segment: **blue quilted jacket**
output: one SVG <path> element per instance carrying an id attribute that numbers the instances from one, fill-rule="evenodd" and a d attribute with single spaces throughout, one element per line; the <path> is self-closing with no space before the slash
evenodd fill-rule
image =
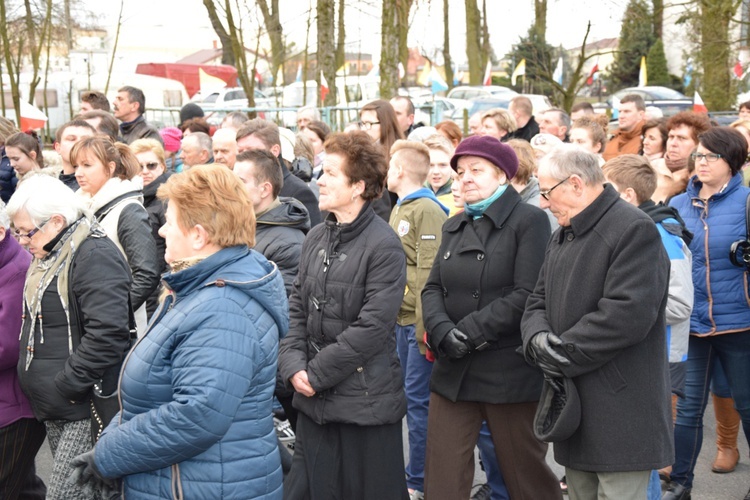
<path id="1" fill-rule="evenodd" d="M 193 266 L 164 276 L 164 282 L 172 291 L 155 315 L 145 336 L 139 340 L 124 363 L 120 379 L 121 411 L 107 428 L 95 448 L 95 461 L 102 474 L 109 478 L 123 477 L 125 498 L 144 500 L 167 498 L 204 499 L 282 499 L 282 474 L 272 416 L 272 398 L 274 390 L 279 339 L 288 330 L 288 305 L 282 278 L 276 266 L 254 250 L 238 246 L 223 249 Z"/>
<path id="2" fill-rule="evenodd" d="M 699 194 L 702 184 L 696 177 L 691 178 L 687 192 L 673 198 L 669 204 L 678 210 L 688 229 L 695 234 L 690 246 L 693 257 L 694 304 L 690 324 L 690 332 L 694 335 L 705 336 L 750 330 L 750 297 L 748 293 L 748 272 L 743 268 L 733 266 L 729 259 L 729 253 L 732 242 L 746 238 L 746 202 L 750 188 L 742 186 L 742 174 L 735 174 L 721 193 L 714 194 L 706 202 L 700 199 Z"/>

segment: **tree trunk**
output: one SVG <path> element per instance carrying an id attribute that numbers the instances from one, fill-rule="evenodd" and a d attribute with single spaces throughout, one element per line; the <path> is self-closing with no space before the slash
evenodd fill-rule
<path id="1" fill-rule="evenodd" d="M 490 41 L 486 8 L 487 0 L 483 0 L 482 5 L 482 34 L 481 45 L 482 49 L 481 58 L 481 67 L 484 68 L 486 67 L 488 61 L 491 60 L 491 54 Z"/>
<path id="2" fill-rule="evenodd" d="M 653 31 L 656 39 L 661 39 L 663 34 L 663 18 L 664 4 L 663 0 L 653 0 Z"/>
<path id="3" fill-rule="evenodd" d="M 335 50 L 335 0 L 318 0 L 317 5 L 317 47 L 318 68 L 323 72 L 326 81 L 328 85 L 329 91 L 324 101 L 319 103 L 322 106 L 334 106 L 337 101 L 336 96 L 335 76 L 336 71 Z M 319 84 L 318 88 L 321 88 L 320 70 L 316 78 Z M 320 91 L 317 98 L 320 102 Z"/>
<path id="4" fill-rule="evenodd" d="M 703 70 L 703 79 L 701 87 L 702 97 L 706 105 L 710 111 L 720 111 L 734 109 L 735 83 L 732 78 L 730 54 L 729 25 L 738 5 L 732 0 L 700 0 L 700 24 L 701 41 L 699 49 Z"/>
<path id="5" fill-rule="evenodd" d="M 222 64 L 225 64 L 235 66 L 236 62 L 234 56 L 230 35 L 224 27 L 218 14 L 213 0 L 203 0 L 204 6 L 206 7 L 211 24 L 222 46 Z"/>
<path id="6" fill-rule="evenodd" d="M 454 87 L 453 83 L 454 77 L 450 52 L 449 21 L 449 0 L 443 0 L 443 13 L 444 35 L 443 53 L 444 65 L 446 81 L 450 89 Z"/>
<path id="7" fill-rule="evenodd" d="M 479 29 L 480 23 L 480 15 L 477 4 L 477 0 L 465 0 L 466 16 L 466 30 L 467 42 L 466 46 L 469 71 L 469 83 L 472 85 L 478 85 L 482 83 L 483 69 L 481 63 L 481 54 L 480 33 Z"/>
<path id="8" fill-rule="evenodd" d="M 283 38 L 283 28 L 280 19 L 279 4 L 279 0 L 271 0 L 270 9 L 269 8 L 268 0 L 258 0 L 257 4 L 261 11 L 269 38 L 271 45 L 272 58 L 271 65 L 271 71 L 273 75 L 277 74 L 279 68 L 283 65 L 286 53 Z"/>
<path id="9" fill-rule="evenodd" d="M 338 17 L 337 40 L 335 62 L 336 69 L 340 68 L 346 63 L 345 54 L 345 25 L 344 21 L 345 7 L 345 0 L 339 0 L 338 9 Z"/>
<path id="10" fill-rule="evenodd" d="M 14 77 L 14 73 L 17 75 L 16 71 L 17 67 L 14 63 L 11 53 L 6 10 L 6 3 L 4 0 L 0 2 L 0 37 L 2 38 L 3 52 L 10 81 L 12 102 L 15 110 L 16 120 L 16 126 L 20 129 L 21 118 L 20 107 L 20 96 L 18 83 L 18 79 Z M 1 92 L 0 98 L 5 100 L 5 93 Z"/>
<path id="11" fill-rule="evenodd" d="M 396 0 L 397 19 L 398 31 L 398 60 L 403 66 L 404 72 L 408 65 L 409 53 L 408 42 L 409 20 L 409 15 L 413 0 Z"/>
<path id="12" fill-rule="evenodd" d="M 245 49 L 242 40 L 241 28 L 235 25 L 229 0 L 225 0 L 226 19 L 228 28 L 228 32 L 233 53 L 236 62 L 235 66 L 237 70 L 240 83 L 248 99 L 248 105 L 251 106 L 254 104 L 254 87 L 248 74 L 248 68 Z"/>
<path id="13" fill-rule="evenodd" d="M 539 40 L 542 44 L 546 43 L 547 10 L 547 0 L 534 0 L 535 14 L 534 31 Z"/>
<path id="14" fill-rule="evenodd" d="M 29 51 L 32 67 L 32 76 L 29 85 L 29 93 L 28 102 L 33 105 L 35 96 L 36 88 L 40 81 L 39 74 L 40 65 L 39 58 L 43 44 L 43 39 L 38 45 L 36 34 L 38 29 L 34 22 L 30 0 L 24 0 L 26 30 L 29 38 Z"/>
<path id="15" fill-rule="evenodd" d="M 381 41 L 380 78 L 380 90 L 381 98 L 387 100 L 394 96 L 399 83 L 398 78 L 399 46 L 399 33 L 397 9 L 399 0 L 383 0 L 382 20 L 381 29 L 382 36 Z"/>

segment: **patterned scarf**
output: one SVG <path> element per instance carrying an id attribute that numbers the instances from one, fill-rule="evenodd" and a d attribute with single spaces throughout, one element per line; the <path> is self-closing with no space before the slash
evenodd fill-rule
<path id="1" fill-rule="evenodd" d="M 24 289 L 24 297 L 25 311 L 23 317 L 22 335 L 26 330 L 27 322 L 30 322 L 27 344 L 27 356 L 24 369 L 28 370 L 34 354 L 35 334 L 35 327 L 38 319 L 40 327 L 40 343 L 44 344 L 44 334 L 42 316 L 42 298 L 46 290 L 55 277 L 57 277 L 57 289 L 67 320 L 69 354 L 73 353 L 73 347 L 70 323 L 69 302 L 69 269 L 77 250 L 82 242 L 90 235 L 102 237 L 106 237 L 102 229 L 94 222 L 85 217 L 82 217 L 66 228 L 59 240 L 51 251 L 43 258 L 34 260 L 29 268 Z"/>

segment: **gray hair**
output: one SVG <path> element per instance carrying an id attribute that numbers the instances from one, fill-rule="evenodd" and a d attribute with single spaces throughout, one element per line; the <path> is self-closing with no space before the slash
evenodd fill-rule
<path id="1" fill-rule="evenodd" d="M 557 108 L 550 108 L 546 110 L 545 109 L 544 114 L 551 113 L 556 113 L 558 124 L 558 126 L 565 126 L 570 131 L 571 123 L 570 117 L 564 110 Z"/>
<path id="2" fill-rule="evenodd" d="M 307 105 L 299 108 L 296 113 L 297 117 L 298 117 L 308 112 L 312 112 L 312 121 L 321 121 L 321 116 L 320 111 L 316 107 L 311 105 Z"/>
<path id="3" fill-rule="evenodd" d="M 10 228 L 10 218 L 7 212 L 5 203 L 0 199 L 0 226 L 7 230 Z"/>
<path id="4" fill-rule="evenodd" d="M 598 156 L 583 150 L 577 146 L 572 144 L 562 144 L 557 146 L 540 160 L 540 168 L 547 168 L 550 177 L 559 180 L 563 180 L 573 175 L 579 176 L 587 186 L 603 185 L 605 181 L 604 175 L 599 164 Z"/>
<path id="5" fill-rule="evenodd" d="M 58 179 L 45 175 L 35 175 L 22 182 L 16 191 L 10 199 L 6 208 L 8 218 L 13 218 L 19 213 L 24 212 L 29 216 L 37 227 L 55 215 L 61 215 L 69 226 L 81 217 L 91 215 L 85 208 L 84 201 Z"/>
<path id="6" fill-rule="evenodd" d="M 202 132 L 195 132 L 183 138 L 183 142 L 186 140 L 195 140 L 200 148 L 209 152 L 212 153 L 212 141 L 211 137 L 207 134 Z"/>

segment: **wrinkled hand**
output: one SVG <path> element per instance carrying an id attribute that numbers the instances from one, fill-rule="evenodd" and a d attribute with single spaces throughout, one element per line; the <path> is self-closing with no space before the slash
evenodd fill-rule
<path id="1" fill-rule="evenodd" d="M 449 357 L 455 359 L 459 359 L 467 355 L 471 350 L 471 345 L 468 336 L 456 328 L 452 328 L 449 332 L 443 339 L 440 344 L 440 351 Z"/>
<path id="2" fill-rule="evenodd" d="M 306 370 L 301 370 L 293 375 L 290 380 L 296 392 L 308 397 L 312 397 L 316 393 L 309 382 L 308 376 Z"/>
<path id="3" fill-rule="evenodd" d="M 537 365 L 547 376 L 560 378 L 563 377 L 561 366 L 568 366 L 571 362 L 553 349 L 562 345 L 562 340 L 557 336 L 550 332 L 539 332 L 531 339 L 530 346 L 534 358 Z"/>
<path id="4" fill-rule="evenodd" d="M 70 465 L 74 469 L 68 479 L 68 483 L 77 485 L 82 487 L 87 494 L 106 489 L 117 489 L 117 480 L 104 478 L 96 466 L 94 459 L 94 449 L 93 449 L 72 459 Z"/>

